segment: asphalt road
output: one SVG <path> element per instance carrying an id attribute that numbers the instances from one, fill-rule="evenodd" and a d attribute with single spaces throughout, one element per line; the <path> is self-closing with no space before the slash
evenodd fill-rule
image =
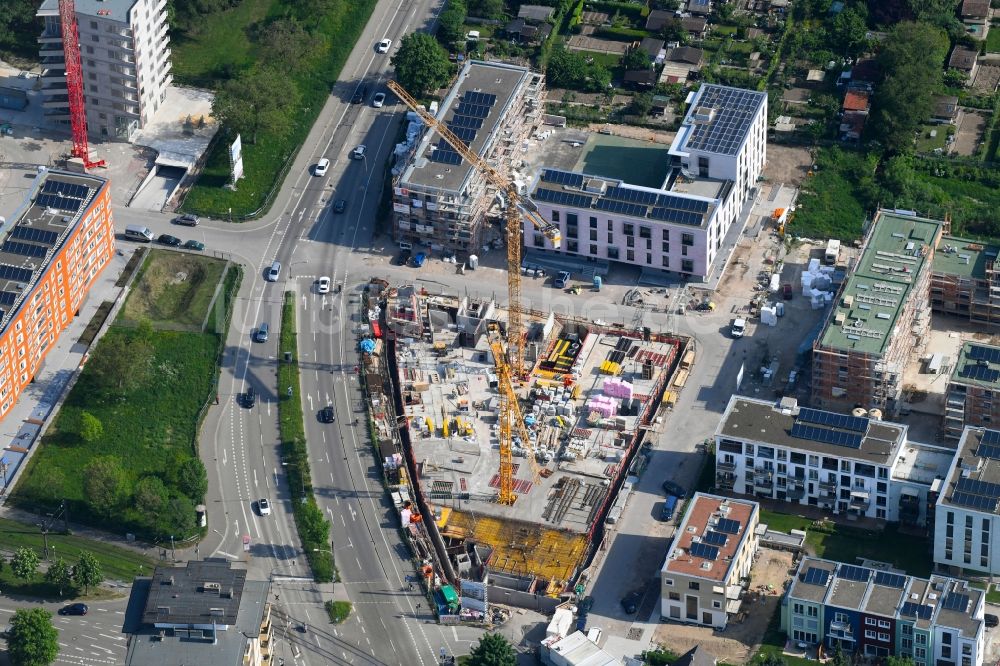
<path id="1" fill-rule="evenodd" d="M 88 603 L 89 613 L 85 616 L 59 616 L 57 610 L 67 604 L 61 603 L 48 603 L 16 602 L 8 599 L 0 607 L 0 626 L 6 626 L 17 609 L 42 607 L 53 613 L 53 624 L 59 632 L 60 652 L 54 664 L 77 666 L 108 666 L 124 663 L 126 651 L 126 637 L 120 633 L 127 599 Z M 0 655 L 0 665 L 8 664 L 5 650 Z"/>

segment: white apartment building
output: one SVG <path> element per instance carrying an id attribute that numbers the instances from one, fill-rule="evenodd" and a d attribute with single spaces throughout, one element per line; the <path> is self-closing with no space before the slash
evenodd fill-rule
<path id="1" fill-rule="evenodd" d="M 1000 431 L 970 427 L 966 427 L 961 437 L 958 451 L 942 485 L 935 511 L 934 536 L 934 561 L 936 565 L 958 573 L 965 569 L 978 574 L 1000 575 Z"/>
<path id="2" fill-rule="evenodd" d="M 688 503 L 683 518 L 661 570 L 661 615 L 663 619 L 700 624 L 722 630 L 727 624 L 729 615 L 738 612 L 744 579 L 749 576 L 758 547 L 759 505 L 755 502 L 697 493 Z"/>
<path id="3" fill-rule="evenodd" d="M 172 80 L 166 6 L 166 0 L 75 0 L 78 25 L 82 75 L 89 136 L 94 138 L 127 141 L 144 126 L 163 101 Z M 37 15 L 44 19 L 44 29 L 39 38 L 41 63 L 44 69 L 41 77 L 44 115 L 50 120 L 69 124 L 69 110 L 58 0 L 43 0 Z"/>
<path id="4" fill-rule="evenodd" d="M 753 194 L 766 161 L 767 94 L 713 84 L 704 84 L 688 98 L 689 110 L 668 152 L 665 179 L 657 188 L 636 184 L 610 174 L 577 171 L 552 151 L 545 151 L 533 166 L 540 172 L 528 189 L 541 217 L 561 227 L 562 243 L 559 251 L 525 219 L 523 232 L 526 246 L 601 261 L 613 261 L 694 280 L 706 280 L 723 269 L 728 257 L 722 243 Z"/>
<path id="5" fill-rule="evenodd" d="M 851 515 L 916 525 L 926 525 L 936 479 L 945 473 L 954 457 L 954 451 L 908 442 L 906 426 L 873 419 L 799 407 L 795 399 L 785 398 L 778 403 L 740 396 L 732 396 L 716 432 L 716 486 L 721 490 L 744 495 L 820 507 L 836 515 Z"/>

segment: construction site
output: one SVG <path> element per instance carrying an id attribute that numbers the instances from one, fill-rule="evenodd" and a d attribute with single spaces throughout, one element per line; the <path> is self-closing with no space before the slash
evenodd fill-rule
<path id="1" fill-rule="evenodd" d="M 371 353 L 363 355 L 373 423 L 387 475 L 401 512 L 411 499 L 420 519 L 403 521 L 425 566 L 429 588 L 451 587 L 461 599 L 463 619 L 481 619 L 476 611 L 490 602 L 549 611 L 573 590 L 575 580 L 603 536 L 604 525 L 616 522 L 628 498 L 629 475 L 641 467 L 644 457 L 636 456 L 649 432 L 661 424 L 693 362 L 695 352 L 689 340 L 650 331 L 622 329 L 540 313 L 521 312 L 524 330 L 524 375 L 512 379 L 520 422 L 512 425 L 511 464 L 505 467 L 503 439 L 504 361 L 497 362 L 495 331 L 506 331 L 508 313 L 495 303 L 428 293 L 412 286 L 393 287 L 380 283 L 369 289 L 367 316 L 381 339 L 364 341 Z M 441 615 L 447 615 L 446 591 L 439 601 Z"/>

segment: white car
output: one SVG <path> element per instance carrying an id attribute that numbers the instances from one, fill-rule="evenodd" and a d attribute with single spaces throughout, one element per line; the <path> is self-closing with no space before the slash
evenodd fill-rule
<path id="1" fill-rule="evenodd" d="M 389 50 L 393 42 L 389 39 L 382 39 L 378 44 L 376 49 L 378 53 L 383 54 L 388 53 Z"/>
<path id="2" fill-rule="evenodd" d="M 372 103 L 373 107 L 378 108 L 383 107 L 386 97 L 385 93 L 379 92 L 374 97 Z"/>
<path id="3" fill-rule="evenodd" d="M 258 510 L 261 516 L 265 516 L 270 515 L 271 511 L 270 507 L 269 502 L 266 498 L 262 498 L 258 500 Z"/>
<path id="4" fill-rule="evenodd" d="M 361 160 L 365 158 L 366 150 L 366 145 L 358 145 L 352 152 L 351 157 L 357 160 Z"/>
<path id="5" fill-rule="evenodd" d="M 325 276 L 324 277 L 320 277 L 317 283 L 317 289 L 319 294 L 324 294 L 329 293 L 331 284 L 331 279 Z"/>
<path id="6" fill-rule="evenodd" d="M 314 169 L 314 176 L 320 177 L 325 175 L 329 168 L 330 164 L 330 160 L 326 158 L 321 158 L 317 163 Z"/>
<path id="7" fill-rule="evenodd" d="M 744 336 L 746 329 L 746 320 L 742 318 L 738 318 L 733 321 L 731 328 L 731 334 L 733 338 L 740 338 Z"/>

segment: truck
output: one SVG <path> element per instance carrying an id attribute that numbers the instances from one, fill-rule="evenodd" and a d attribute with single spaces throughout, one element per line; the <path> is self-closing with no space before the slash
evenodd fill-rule
<path id="1" fill-rule="evenodd" d="M 836 264 L 839 259 L 841 244 L 841 240 L 830 239 L 827 244 L 824 255 L 824 263 L 828 265 Z"/>

